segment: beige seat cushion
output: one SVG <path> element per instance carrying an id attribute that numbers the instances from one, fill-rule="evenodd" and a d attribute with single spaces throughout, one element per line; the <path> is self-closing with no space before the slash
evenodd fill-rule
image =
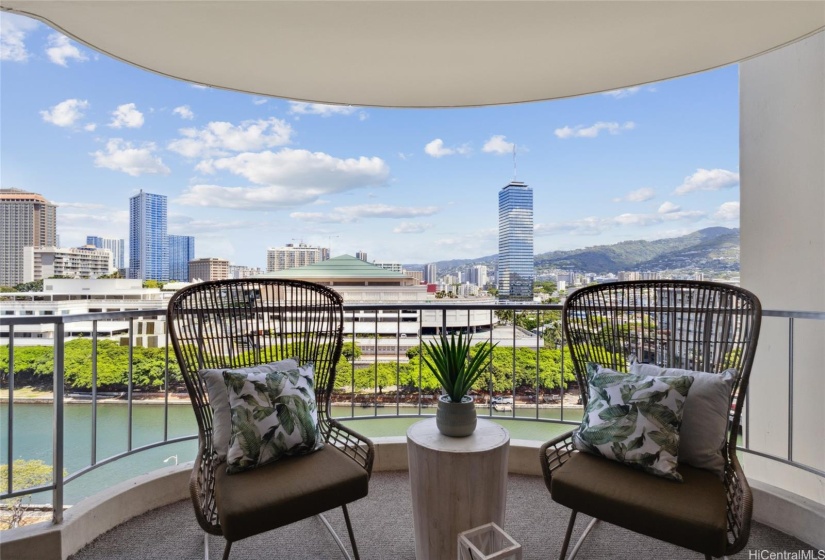
<path id="1" fill-rule="evenodd" d="M 219 519 L 225 538 L 230 541 L 235 541 L 297 521 L 340 506 L 366 496 L 368 492 L 368 475 L 365 470 L 333 446 L 327 445 L 323 449 L 308 455 L 286 458 L 255 469 L 232 475 L 227 474 L 223 464 L 216 471 L 215 491 Z"/>
<path id="2" fill-rule="evenodd" d="M 693 550 L 719 557 L 724 554 L 726 545 L 726 503 L 724 486 L 713 472 L 684 465 L 677 467 L 685 482 L 680 483 L 654 476 L 613 461 L 585 453 L 574 453 L 566 463 L 552 473 L 551 494 L 554 501 L 583 513 L 616 525 Z"/>

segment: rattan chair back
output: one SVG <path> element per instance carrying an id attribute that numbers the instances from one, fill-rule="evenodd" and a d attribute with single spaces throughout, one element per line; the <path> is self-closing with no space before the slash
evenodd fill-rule
<path id="1" fill-rule="evenodd" d="M 746 290 L 734 286 L 712 282 L 660 280 L 602 283 L 577 290 L 566 300 L 563 311 L 563 324 L 573 360 L 574 369 L 585 407 L 587 403 L 586 363 L 591 362 L 626 373 L 634 360 L 659 366 L 718 373 L 732 368 L 736 373 L 733 390 L 734 403 L 731 434 L 736 435 L 760 328 L 761 306 L 756 296 Z M 730 444 L 735 446 L 735 437 L 731 435 Z"/>
<path id="2" fill-rule="evenodd" d="M 303 281 L 270 279 L 212 281 L 195 284 L 175 293 L 168 304 L 167 319 L 170 337 L 195 414 L 199 433 L 199 450 L 192 483 L 192 492 L 199 523 L 208 533 L 221 534 L 215 505 L 213 471 L 213 418 L 205 384 L 197 372 L 202 369 L 240 368 L 268 363 L 288 358 L 296 358 L 301 365 L 312 361 L 315 368 L 315 389 L 318 408 L 318 419 L 325 439 L 330 438 L 329 411 L 330 399 L 335 379 L 335 365 L 340 357 L 342 345 L 343 313 L 341 296 L 329 288 Z"/>

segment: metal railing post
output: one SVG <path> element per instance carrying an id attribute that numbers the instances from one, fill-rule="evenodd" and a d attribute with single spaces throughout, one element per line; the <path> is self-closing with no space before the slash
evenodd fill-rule
<path id="1" fill-rule="evenodd" d="M 13 411 L 14 403 L 14 325 L 9 325 L 9 390 L 7 432 L 7 488 L 9 492 L 13 491 L 13 433 L 14 415 Z"/>
<path id="2" fill-rule="evenodd" d="M 53 421 L 53 479 L 55 486 L 53 493 L 53 524 L 60 524 L 63 520 L 64 483 L 63 477 L 64 463 L 64 377 L 65 325 L 59 321 L 55 326 L 53 386 L 53 404 L 54 408 Z"/>

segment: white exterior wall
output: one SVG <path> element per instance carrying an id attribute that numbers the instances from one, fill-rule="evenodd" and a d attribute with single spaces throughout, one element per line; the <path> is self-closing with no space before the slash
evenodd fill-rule
<path id="1" fill-rule="evenodd" d="M 755 293 L 768 310 L 825 311 L 825 32 L 743 63 L 740 69 L 741 285 Z M 752 375 L 750 397 L 750 441 L 752 448 L 785 457 L 788 452 L 789 328 L 787 319 L 765 317 Z M 825 374 L 825 321 L 796 320 L 794 326 L 793 459 L 825 471 Z M 825 481 L 811 473 L 745 454 L 745 469 L 749 478 L 763 481 L 825 505 Z"/>

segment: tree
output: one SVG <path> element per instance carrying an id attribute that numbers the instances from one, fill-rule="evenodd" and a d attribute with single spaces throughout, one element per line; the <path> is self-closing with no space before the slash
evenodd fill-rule
<path id="1" fill-rule="evenodd" d="M 362 354 L 360 347 L 356 344 L 352 342 L 345 342 L 342 347 L 342 351 L 341 355 L 349 361 L 360 358 Z"/>
<path id="2" fill-rule="evenodd" d="M 43 292 L 43 280 L 41 279 L 30 282 L 21 283 L 14 286 L 14 290 L 18 292 Z"/>

